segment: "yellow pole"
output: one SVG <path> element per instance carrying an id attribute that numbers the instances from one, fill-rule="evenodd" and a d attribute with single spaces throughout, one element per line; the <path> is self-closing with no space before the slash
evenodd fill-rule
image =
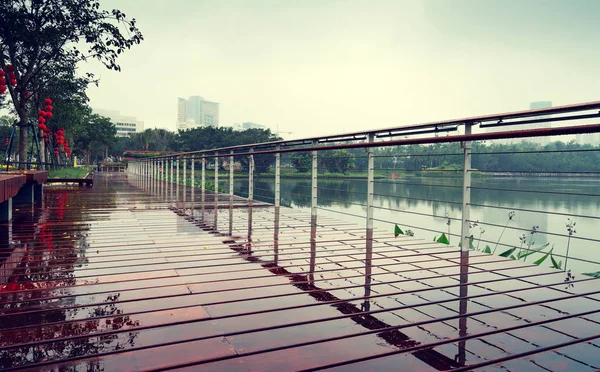
<path id="1" fill-rule="evenodd" d="M 77 160 L 76 156 L 74 156 L 74 160 L 73 165 L 75 167 L 77 167 Z"/>

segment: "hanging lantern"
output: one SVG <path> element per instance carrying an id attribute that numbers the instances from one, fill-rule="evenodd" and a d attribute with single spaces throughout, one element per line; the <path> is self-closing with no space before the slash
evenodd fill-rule
<path id="1" fill-rule="evenodd" d="M 44 124 L 45 123 L 45 119 L 43 117 L 39 117 L 38 119 L 38 123 L 40 124 Z"/>
<path id="2" fill-rule="evenodd" d="M 39 125 L 38 123 L 38 128 L 43 131 L 45 131 L 46 127 L 47 128 L 45 124 L 41 123 Z"/>
<path id="3" fill-rule="evenodd" d="M 6 85 L 7 81 L 4 77 L 0 76 L 0 85 Z"/>
<path id="4" fill-rule="evenodd" d="M 53 110 L 51 109 L 53 109 L 51 105 L 46 105 L 45 108 L 45 110 L 49 112 Z"/>
<path id="5" fill-rule="evenodd" d="M 51 99 L 50 98 L 46 98 L 44 101 L 45 104 L 47 105 L 51 105 L 53 103 Z"/>
<path id="6" fill-rule="evenodd" d="M 5 71 L 2 69 L 0 69 L 0 77 L 4 77 L 5 75 Z"/>
<path id="7" fill-rule="evenodd" d="M 6 64 L 5 66 L 5 70 L 8 72 L 12 72 L 14 69 L 14 67 L 10 64 Z"/>
<path id="8" fill-rule="evenodd" d="M 47 112 L 46 115 L 47 118 L 50 118 L 54 115 L 50 112 Z"/>
<path id="9" fill-rule="evenodd" d="M 46 113 L 45 111 L 41 110 L 39 110 L 38 113 L 38 115 L 44 117 Z"/>

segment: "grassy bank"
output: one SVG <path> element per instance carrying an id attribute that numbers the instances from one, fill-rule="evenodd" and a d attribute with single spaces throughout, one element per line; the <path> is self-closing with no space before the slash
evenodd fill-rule
<path id="1" fill-rule="evenodd" d="M 75 168 L 62 168 L 49 171 L 49 178 L 69 178 L 82 179 L 91 171 L 91 167 L 79 167 Z"/>

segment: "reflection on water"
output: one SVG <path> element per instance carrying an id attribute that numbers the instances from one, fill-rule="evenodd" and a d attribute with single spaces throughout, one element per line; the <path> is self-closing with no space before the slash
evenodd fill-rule
<path id="1" fill-rule="evenodd" d="M 571 259 L 576 258 L 600 261 L 600 254 L 595 248 L 599 243 L 588 239 L 600 240 L 599 218 L 600 214 L 600 198 L 592 196 L 600 194 L 600 182 L 593 178 L 555 178 L 521 177 L 508 178 L 473 177 L 471 216 L 474 223 L 471 232 L 475 238 L 474 245 L 482 251 L 487 246 L 497 254 L 514 247 L 519 247 L 524 233 L 526 239 L 523 246 L 530 245 L 534 248 L 548 243 L 548 249 L 554 247 L 553 253 L 559 258 L 566 253 L 567 241 L 567 217 L 576 220 L 577 233 L 571 238 L 569 268 L 577 272 L 599 271 L 600 266 Z M 411 230 L 419 237 L 429 240 L 443 232 L 450 235 L 450 244 L 457 244 L 460 231 L 462 177 L 406 177 L 405 178 L 376 180 L 374 185 L 375 227 L 392 232 L 392 222 Z M 366 206 L 367 183 L 363 180 L 335 180 L 319 179 L 318 207 L 366 216 Z M 282 179 L 281 184 L 281 205 L 300 209 L 311 208 L 310 180 L 300 179 Z M 270 179 L 256 179 L 254 193 L 255 199 L 267 202 L 274 202 L 274 181 Z M 235 195 L 247 194 L 247 179 L 235 180 Z M 341 219 L 351 220 L 363 224 L 365 220 L 339 214 L 331 214 Z M 534 192 L 517 192 L 508 190 L 525 190 Z M 513 218 L 509 220 L 509 212 L 514 212 Z M 534 225 L 537 230 L 531 235 Z"/>
<path id="2" fill-rule="evenodd" d="M 32 210 L 27 206 L 15 206 L 11 244 L 4 241 L 0 248 L 4 255 L 8 252 L 22 252 L 18 266 L 0 282 L 4 283 L 0 288 L 0 346 L 6 347 L 0 351 L 0 369 L 43 361 L 89 355 L 133 347 L 138 332 L 130 332 L 99 337 L 93 335 L 102 332 L 134 328 L 140 325 L 136 320 L 124 315 L 118 304 L 120 293 L 112 293 L 94 300 L 98 305 L 82 308 L 73 307 L 79 299 L 71 295 L 75 285 L 81 284 L 77 270 L 88 266 L 90 253 L 89 239 L 90 224 L 109 220 L 109 211 L 117 207 L 117 198 L 113 185 L 99 183 L 94 187 L 103 189 L 101 193 L 92 194 L 88 188 L 45 188 L 43 205 L 36 204 Z M 95 361 L 87 366 L 96 369 Z M 99 204 L 101 211 L 93 212 Z M 32 343 L 46 341 L 38 346 Z"/>

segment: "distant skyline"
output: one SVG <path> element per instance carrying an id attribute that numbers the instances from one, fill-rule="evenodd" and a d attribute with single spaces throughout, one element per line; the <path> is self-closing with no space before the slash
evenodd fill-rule
<path id="1" fill-rule="evenodd" d="M 146 128 L 156 127 L 175 130 L 176 98 L 198 94 L 220 103 L 220 127 L 250 120 L 294 134 L 291 138 L 393 126 L 476 115 L 526 109 L 531 101 L 549 100 L 556 106 L 600 99 L 598 88 L 600 77 L 596 67 L 600 52 L 595 46 L 600 40 L 596 17 L 600 12 L 600 1 L 516 0 L 493 1 L 485 0 L 346 1 L 296 0 L 160 1 L 102 0 L 105 9 L 117 8 L 137 19 L 146 41 L 120 56 L 121 73 L 104 70 L 94 62 L 82 67 L 101 76 L 100 86 L 88 89 L 92 106 L 124 111 L 144 121 Z"/>

